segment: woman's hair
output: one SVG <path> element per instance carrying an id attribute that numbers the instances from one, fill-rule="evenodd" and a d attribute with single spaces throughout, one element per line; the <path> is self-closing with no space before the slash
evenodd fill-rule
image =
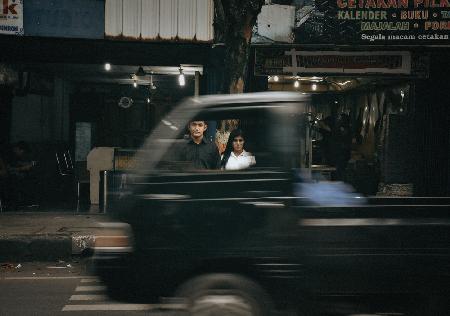
<path id="1" fill-rule="evenodd" d="M 221 167 L 225 167 L 227 163 L 232 151 L 233 151 L 233 141 L 235 137 L 241 136 L 244 140 L 245 142 L 245 133 L 239 128 L 232 131 L 231 132 L 229 136 L 225 150 L 223 154 L 223 157 L 221 161 Z"/>

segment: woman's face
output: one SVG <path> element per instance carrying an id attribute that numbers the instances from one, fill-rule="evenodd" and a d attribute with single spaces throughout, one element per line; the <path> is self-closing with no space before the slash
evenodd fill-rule
<path id="1" fill-rule="evenodd" d="M 233 151 L 239 153 L 243 151 L 244 144 L 244 140 L 242 136 L 236 136 L 233 140 Z"/>

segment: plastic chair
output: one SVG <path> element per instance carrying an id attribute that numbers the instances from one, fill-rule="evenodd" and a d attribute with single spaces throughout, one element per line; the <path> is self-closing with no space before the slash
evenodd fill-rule
<path id="1" fill-rule="evenodd" d="M 75 183 L 76 181 L 77 201 L 77 212 L 79 211 L 80 207 L 80 181 L 76 175 L 72 158 L 69 150 L 67 150 L 60 152 L 56 151 L 56 157 L 58 168 L 59 174 L 63 177 L 72 177 Z"/>
<path id="2" fill-rule="evenodd" d="M 73 176 L 74 174 L 74 167 L 71 156 L 69 150 L 65 150 L 64 152 L 56 152 L 56 157 L 59 173 L 62 176 Z"/>

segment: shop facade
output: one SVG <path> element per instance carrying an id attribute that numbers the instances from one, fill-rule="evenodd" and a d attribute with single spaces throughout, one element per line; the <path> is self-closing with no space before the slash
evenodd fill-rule
<path id="1" fill-rule="evenodd" d="M 87 157 L 92 148 L 99 147 L 137 149 L 161 117 L 183 98 L 217 91 L 215 76 L 206 75 L 213 70 L 215 50 L 211 48 L 213 40 L 213 0 L 173 1 L 80 0 L 74 1 L 9 1 L 0 26 L 0 41 L 2 49 L 0 60 L 2 94 L 1 101 L 2 151 L 7 151 L 7 146 L 22 141 L 28 143 L 34 156 L 40 167 L 38 188 L 42 189 L 38 204 L 57 199 L 52 205 L 58 205 L 80 187 L 73 186 L 73 179 L 87 181 Z"/>
<path id="2" fill-rule="evenodd" d="M 444 27 L 447 12 L 444 6 L 404 1 L 398 2 L 374 2 L 270 1 L 262 8 L 253 37 L 251 66 L 248 73 L 252 79 L 248 90 L 293 91 L 312 93 L 317 98 L 310 112 L 311 134 L 309 156 L 305 158 L 312 170 L 329 177 L 333 172 L 341 180 L 351 183 L 358 191 L 370 195 L 409 196 L 447 196 L 449 191 L 449 171 L 448 166 L 450 147 L 448 124 L 449 120 L 448 85 L 444 74 L 450 70 L 446 55 L 449 48 L 448 29 Z M 336 170 L 341 156 L 346 157 L 345 174 Z M 343 128 L 350 130 L 345 137 L 338 131 Z"/>

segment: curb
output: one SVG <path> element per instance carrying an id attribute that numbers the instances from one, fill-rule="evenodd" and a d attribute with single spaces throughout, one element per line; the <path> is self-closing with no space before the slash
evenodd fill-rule
<path id="1" fill-rule="evenodd" d="M 80 214 L 55 212 L 39 213 L 0 213 L 0 262 L 15 261 L 21 261 L 25 262 L 38 261 L 69 260 L 72 256 L 88 255 L 91 254 L 90 248 L 94 246 L 95 238 L 103 229 L 103 223 L 110 221 L 109 216 L 102 214 Z"/>
<path id="2" fill-rule="evenodd" d="M 60 233 L 56 234 L 26 235 L 8 235 L 0 236 L 0 262 L 9 261 L 44 261 L 65 260 L 69 259 L 74 255 L 82 255 L 88 249 L 93 247 L 95 240 L 95 234 L 81 234 Z"/>
<path id="3" fill-rule="evenodd" d="M 48 261 L 68 259 L 72 256 L 72 235 L 63 233 L 61 234 L 24 235 L 8 235 L 0 236 L 0 261 L 33 261 L 37 260 Z"/>

